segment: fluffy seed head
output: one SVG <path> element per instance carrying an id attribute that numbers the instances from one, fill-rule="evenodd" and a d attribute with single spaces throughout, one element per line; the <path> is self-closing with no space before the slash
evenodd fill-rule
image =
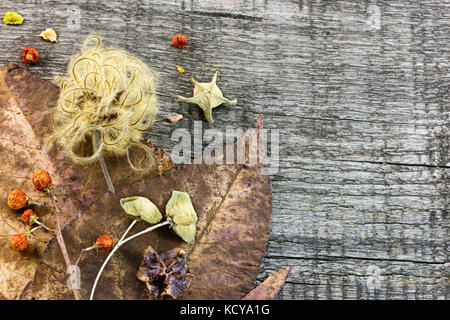
<path id="1" fill-rule="evenodd" d="M 153 164 L 154 160 L 152 150 L 141 142 L 144 132 L 153 125 L 157 109 L 155 92 L 157 84 L 157 76 L 143 61 L 120 49 L 102 47 L 101 40 L 98 36 L 91 36 L 86 39 L 79 54 L 75 55 L 70 61 L 67 76 L 55 79 L 60 86 L 60 94 L 53 120 L 54 132 L 48 143 L 56 142 L 62 146 L 72 161 L 79 164 L 89 164 L 98 160 L 100 153 L 107 157 L 118 156 L 127 156 L 130 164 L 133 169 L 146 172 Z M 130 159 L 130 150 L 135 149 L 143 149 L 148 159 L 145 160 L 146 166 L 135 166 Z M 97 145 L 94 132 L 98 132 L 99 140 Z"/>

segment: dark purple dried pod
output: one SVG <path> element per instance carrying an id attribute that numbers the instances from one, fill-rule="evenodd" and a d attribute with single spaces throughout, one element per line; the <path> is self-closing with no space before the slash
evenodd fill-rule
<path id="1" fill-rule="evenodd" d="M 156 298 L 167 296 L 171 297 L 175 299 L 189 288 L 191 282 L 192 276 L 189 272 L 186 262 L 186 254 L 184 250 L 180 248 L 176 248 L 159 254 L 150 246 L 144 251 L 143 260 L 137 274 L 137 278 L 145 283 L 147 288 L 152 296 Z"/>

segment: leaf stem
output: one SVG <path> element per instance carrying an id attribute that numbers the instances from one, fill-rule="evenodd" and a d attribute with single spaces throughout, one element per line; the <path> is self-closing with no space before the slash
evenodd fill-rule
<path id="1" fill-rule="evenodd" d="M 114 186 L 111 179 L 104 157 L 102 152 L 99 152 L 99 161 L 105 178 L 108 188 L 108 190 L 114 194 L 115 192 Z M 94 132 L 94 141 L 95 147 L 96 149 L 100 148 L 100 140 L 99 133 L 96 129 Z"/>
<path id="2" fill-rule="evenodd" d="M 138 220 L 134 220 L 130 225 L 128 228 L 121 237 L 119 241 L 110 253 L 104 262 L 99 271 L 95 280 L 91 291 L 90 300 L 93 300 L 95 290 L 101 275 L 107 264 L 116 251 L 124 244 L 129 241 L 143 234 L 147 233 L 156 229 L 163 226 L 170 224 L 170 222 L 169 221 L 165 221 L 148 228 L 140 232 L 125 239 L 126 236 L 131 229 L 135 224 Z"/>

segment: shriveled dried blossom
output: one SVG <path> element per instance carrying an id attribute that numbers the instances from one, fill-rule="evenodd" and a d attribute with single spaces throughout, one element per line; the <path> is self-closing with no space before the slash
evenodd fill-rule
<path id="1" fill-rule="evenodd" d="M 37 221 L 38 217 L 36 213 L 32 210 L 31 209 L 27 209 L 22 213 L 21 218 L 22 221 L 27 224 L 32 224 Z"/>
<path id="2" fill-rule="evenodd" d="M 32 178 L 32 182 L 35 187 L 36 190 L 42 192 L 47 192 L 47 188 L 48 189 L 52 187 L 52 180 L 50 175 L 48 171 L 41 169 L 33 173 Z"/>
<path id="3" fill-rule="evenodd" d="M 16 189 L 11 192 L 10 193 L 7 198 L 8 204 L 8 205 L 11 209 L 18 210 L 22 208 L 28 204 L 28 198 L 26 194 L 22 191 L 20 189 Z"/>
<path id="4" fill-rule="evenodd" d="M 18 251 L 22 251 L 26 249 L 28 245 L 28 237 L 23 233 L 19 233 L 13 235 L 10 240 L 10 244 L 13 249 Z"/>
<path id="5" fill-rule="evenodd" d="M 192 276 L 189 272 L 186 262 L 186 254 L 182 248 L 176 248 L 159 254 L 150 246 L 144 251 L 143 260 L 137 275 L 138 279 L 144 282 L 151 295 L 157 298 L 167 296 L 175 299 L 189 288 L 191 282 Z"/>
<path id="6" fill-rule="evenodd" d="M 187 42 L 187 38 L 185 35 L 177 34 L 172 39 L 172 45 L 180 49 L 182 49 L 186 47 Z"/>
<path id="7" fill-rule="evenodd" d="M 46 30 L 41 32 L 40 37 L 41 37 L 45 40 L 52 42 L 57 42 L 57 35 L 55 31 L 51 28 L 47 28 Z"/>
<path id="8" fill-rule="evenodd" d="M 112 249 L 113 247 L 113 238 L 109 235 L 101 235 L 97 240 L 94 246 L 98 249 L 101 250 L 108 251 Z"/>
<path id="9" fill-rule="evenodd" d="M 6 24 L 22 24 L 24 20 L 23 17 L 19 14 L 15 12 L 6 12 L 4 18 L 3 17 L 3 22 Z"/>
<path id="10" fill-rule="evenodd" d="M 21 57 L 22 61 L 26 64 L 35 64 L 38 62 L 39 58 L 39 52 L 35 49 L 31 47 L 27 46 L 25 47 L 24 47 L 21 53 Z"/>

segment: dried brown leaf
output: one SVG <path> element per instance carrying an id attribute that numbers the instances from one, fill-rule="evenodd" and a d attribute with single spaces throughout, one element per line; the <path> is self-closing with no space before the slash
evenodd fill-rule
<path id="1" fill-rule="evenodd" d="M 246 295 L 242 300 L 274 300 L 284 285 L 288 274 L 291 268 L 289 267 L 278 271 L 269 276 L 269 277 L 258 286 Z"/>
<path id="2" fill-rule="evenodd" d="M 42 193 L 35 191 L 31 178 L 34 171 L 44 168 L 51 173 L 54 184 L 59 185 L 63 184 L 64 179 L 57 173 L 57 169 L 46 153 L 42 152 L 39 141 L 35 135 L 33 128 L 26 120 L 24 114 L 18 106 L 20 102 L 11 92 L 16 89 L 10 86 L 6 80 L 8 73 L 15 70 L 13 65 L 0 66 L 0 120 L 0 181 L 0 235 L 0 298 L 13 299 L 18 298 L 27 283 L 32 279 L 45 245 L 51 238 L 50 233 L 40 230 L 35 232 L 30 240 L 28 248 L 22 252 L 14 251 L 9 244 L 10 239 L 13 234 L 27 231 L 31 228 L 20 220 L 20 215 L 26 208 L 16 211 L 9 208 L 6 199 L 7 195 L 14 189 L 19 188 L 34 200 L 45 202 Z M 77 210 L 73 202 L 65 197 L 61 197 L 61 208 L 65 214 L 64 221 L 70 220 Z M 50 208 L 31 207 L 49 227 L 54 227 L 54 219 Z M 48 91 L 49 94 L 53 94 L 51 84 L 40 81 L 35 83 L 38 88 Z M 31 100 L 40 101 L 42 97 L 38 90 L 29 96 Z M 59 188 L 55 193 L 60 194 Z"/>
<path id="3" fill-rule="evenodd" d="M 16 213 L 7 206 L 6 198 L 11 189 L 20 188 L 34 199 L 41 200 L 44 194 L 36 192 L 31 182 L 31 174 L 38 169 L 46 169 L 52 176 L 61 209 L 64 215 L 64 224 L 70 221 L 79 210 L 84 210 L 107 190 L 106 184 L 99 164 L 87 167 L 77 166 L 66 159 L 63 153 L 55 147 L 47 153 L 42 150 L 43 140 L 50 133 L 48 117 L 58 98 L 59 90 L 57 86 L 39 77 L 16 65 L 11 64 L 0 66 L 0 118 L 0 158 L 2 165 L 0 172 L 0 193 L 4 199 L 0 204 L 0 296 L 9 299 L 18 298 L 26 284 L 32 279 L 44 247 L 51 238 L 50 234 L 41 230 L 34 233 L 28 249 L 24 252 L 13 251 L 8 244 L 12 234 L 30 229 L 20 219 L 20 214 L 23 210 Z M 130 170 L 126 159 L 109 159 L 108 165 L 117 189 L 141 178 Z M 171 159 L 162 149 L 158 149 L 150 142 L 146 142 L 155 150 L 156 168 L 146 177 L 151 177 L 167 170 L 173 166 Z M 43 221 L 52 228 L 54 222 L 52 211 L 48 209 L 34 208 Z M 60 271 L 64 275 L 66 270 L 63 263 Z M 134 160 L 140 161 L 138 153 Z"/>
<path id="4" fill-rule="evenodd" d="M 119 199 L 131 195 L 148 197 L 162 213 L 174 190 L 188 192 L 198 216 L 197 233 L 193 244 L 186 244 L 171 230 L 166 227 L 144 235 L 122 246 L 108 264 L 97 286 L 95 299 L 149 299 L 150 297 L 143 283 L 137 279 L 136 274 L 140 264 L 143 251 L 149 244 L 158 252 L 180 247 L 186 251 L 190 270 L 194 277 L 189 290 L 182 295 L 180 299 L 241 299 L 253 288 L 264 253 L 269 234 L 272 202 L 269 177 L 261 174 L 262 165 L 257 163 L 252 165 L 233 164 L 229 165 L 186 165 L 174 168 L 150 180 L 146 179 L 123 188 L 121 192 L 115 195 L 106 195 L 97 199 L 87 212 L 82 213 L 72 225 L 64 230 L 71 256 L 76 256 L 81 248 L 89 246 L 99 234 L 107 233 L 118 239 L 132 221 L 132 217 L 124 213 L 120 206 Z M 54 243 L 51 243 L 46 250 L 26 298 L 45 299 L 72 299 L 72 295 L 65 284 L 67 277 L 62 271 L 63 261 Z M 81 293 L 84 298 L 88 298 L 96 275 L 106 256 L 104 253 L 88 255 L 80 262 L 81 276 Z M 261 120 L 258 128 L 248 130 L 245 137 L 257 138 L 261 127 Z M 149 225 L 140 221 L 131 234 L 142 230 Z M 233 152 L 235 146 L 231 146 L 226 152 Z"/>

